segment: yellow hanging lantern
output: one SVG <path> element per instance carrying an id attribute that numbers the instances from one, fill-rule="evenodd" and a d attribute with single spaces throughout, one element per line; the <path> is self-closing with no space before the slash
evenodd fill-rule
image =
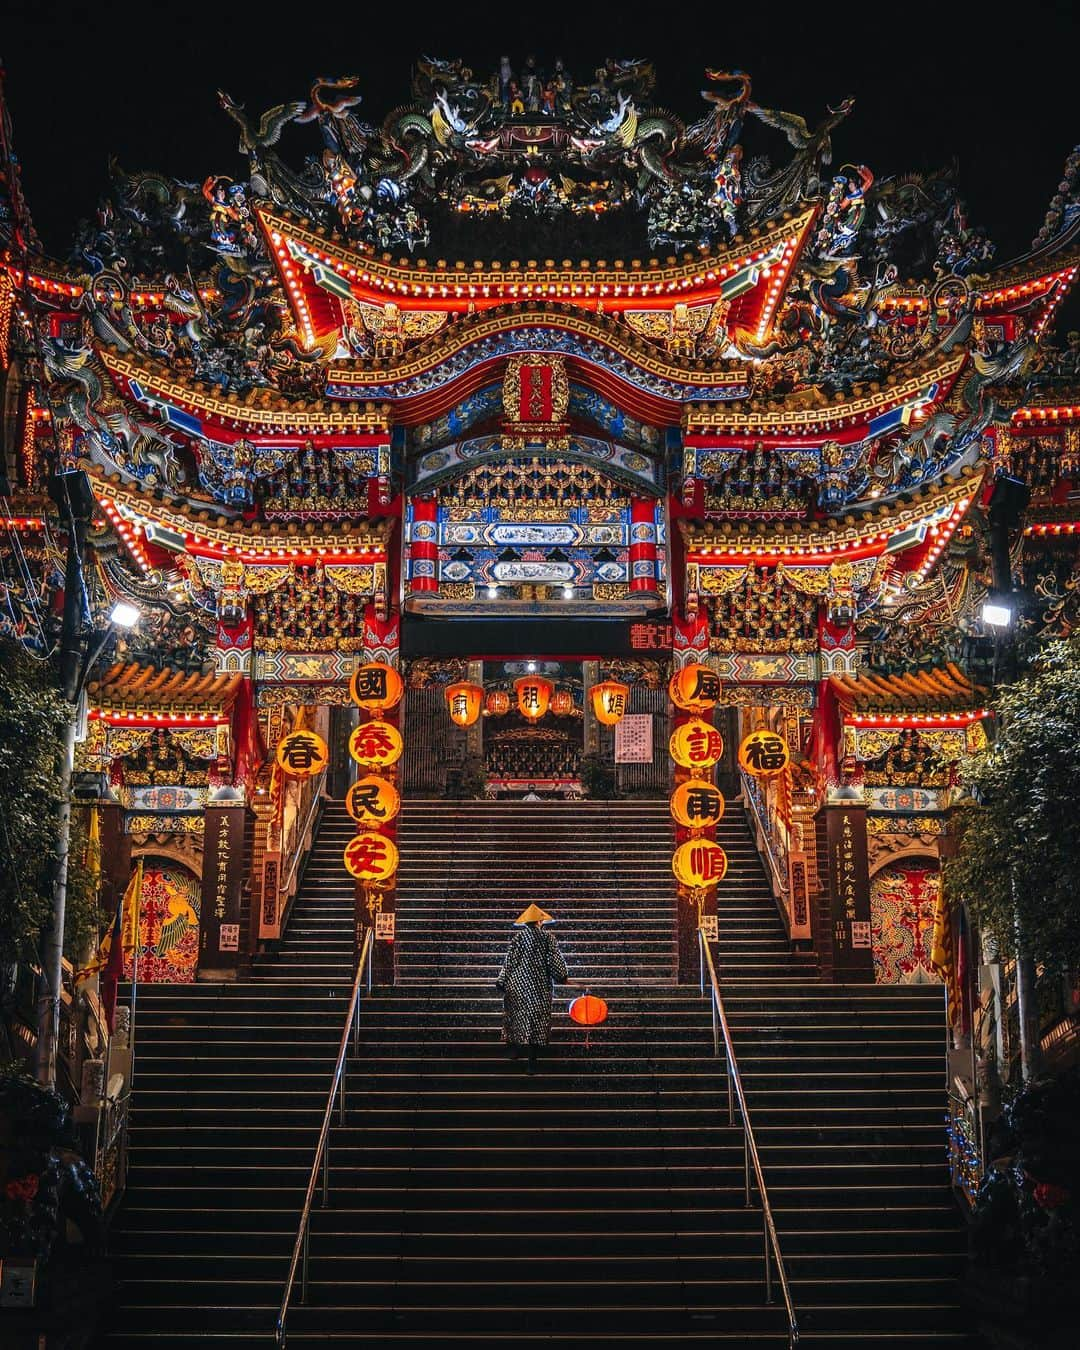
<path id="1" fill-rule="evenodd" d="M 670 737 L 669 744 L 670 755 L 679 766 L 691 769 L 707 769 L 715 765 L 723 755 L 723 740 L 721 734 L 709 723 L 699 718 L 692 718 L 685 723 L 677 727 Z"/>
<path id="2" fill-rule="evenodd" d="M 593 711 L 598 721 L 605 725 L 615 725 L 621 720 L 627 710 L 630 690 L 626 684 L 612 680 L 606 680 L 591 687 L 590 694 Z"/>
<path id="3" fill-rule="evenodd" d="M 390 839 L 373 831 L 355 835 L 345 848 L 343 857 L 346 870 L 358 880 L 369 882 L 385 881 L 395 873 L 398 865 L 399 853 L 396 844 Z"/>
<path id="4" fill-rule="evenodd" d="M 299 778 L 307 778 L 323 770 L 328 765 L 328 750 L 326 742 L 313 731 L 299 730 L 286 735 L 278 744 L 276 752 L 276 762 L 285 774 Z"/>
<path id="5" fill-rule="evenodd" d="M 518 709 L 524 718 L 530 721 L 536 721 L 543 717 L 548 710 L 554 686 L 552 682 L 541 676 L 535 675 L 527 675 L 518 678 L 514 684 Z"/>
<path id="6" fill-rule="evenodd" d="M 675 706 L 685 711 L 701 712 L 711 710 L 718 702 L 721 692 L 721 683 L 719 675 L 709 667 L 701 663 L 692 663 L 675 672 L 669 682 L 669 695 Z"/>
<path id="7" fill-rule="evenodd" d="M 374 774 L 369 774 L 358 779 L 348 790 L 345 800 L 346 811 L 352 819 L 362 826 L 382 825 L 397 816 L 400 808 L 400 796 L 395 786 L 386 779 Z"/>
<path id="8" fill-rule="evenodd" d="M 383 712 L 396 706 L 402 698 L 404 683 L 401 676 L 394 668 L 383 662 L 369 662 L 359 666 L 353 674 L 350 684 L 350 695 L 354 703 L 368 711 Z"/>
<path id="9" fill-rule="evenodd" d="M 360 725 L 352 732 L 349 742 L 350 755 L 357 763 L 369 768 L 388 768 L 397 762 L 403 752 L 403 740 L 397 728 L 391 724 L 380 720 L 373 720 Z"/>
<path id="10" fill-rule="evenodd" d="M 670 798 L 670 809 L 673 819 L 684 828 L 699 828 L 716 824 L 723 816 L 725 808 L 725 799 L 717 787 L 707 780 L 691 779 L 677 786 Z"/>
<path id="11" fill-rule="evenodd" d="M 487 694 L 485 701 L 485 708 L 488 715 L 502 716 L 509 712 L 510 706 L 510 696 L 505 690 L 493 690 Z"/>
<path id="12" fill-rule="evenodd" d="M 467 682 L 458 682 L 447 686 L 445 691 L 450 719 L 458 726 L 467 727 L 473 725 L 479 717 L 483 698 L 483 690 L 481 686 Z"/>
<path id="13" fill-rule="evenodd" d="M 757 777 L 772 777 L 782 772 L 791 760 L 785 738 L 764 728 L 751 733 L 741 741 L 738 753 L 739 766 L 749 775 Z"/>
<path id="14" fill-rule="evenodd" d="M 573 712 L 574 706 L 573 694 L 566 690 L 557 690 L 553 696 L 551 702 L 551 710 L 555 716 L 568 716 Z"/>
<path id="15" fill-rule="evenodd" d="M 678 881 L 689 888 L 701 888 L 715 885 L 724 878 L 729 864 L 724 849 L 708 838 L 697 838 L 686 841 L 675 850 L 672 859 L 672 870 Z"/>

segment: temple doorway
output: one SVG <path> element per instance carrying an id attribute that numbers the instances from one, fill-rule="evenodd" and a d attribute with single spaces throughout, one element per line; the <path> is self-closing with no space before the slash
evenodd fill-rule
<path id="1" fill-rule="evenodd" d="M 488 797 L 566 798 L 582 795 L 581 770 L 584 748 L 584 683 L 581 662 L 528 661 L 484 662 L 485 716 L 483 720 L 483 757 Z M 529 679 L 535 675 L 539 691 L 548 693 L 544 712 L 529 702 Z M 524 681 L 522 698 L 518 699 L 518 681 Z"/>

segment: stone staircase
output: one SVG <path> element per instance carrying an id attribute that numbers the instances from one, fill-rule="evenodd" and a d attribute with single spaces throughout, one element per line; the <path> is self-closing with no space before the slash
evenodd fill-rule
<path id="1" fill-rule="evenodd" d="M 569 964 L 583 970 L 598 988 L 613 980 L 639 985 L 672 983 L 677 955 L 670 856 L 671 838 L 666 802 L 457 801 L 407 801 L 399 823 L 398 952 L 399 977 L 409 984 L 481 983 L 490 986 L 500 968 L 514 918 L 533 899 L 557 918 L 556 934 Z"/>
<path id="2" fill-rule="evenodd" d="M 674 903 L 664 803 L 408 803 L 402 815 L 397 984 L 362 1004 L 360 1071 L 351 1073 L 347 1123 L 331 1129 L 331 1204 L 312 1215 L 310 1300 L 290 1310 L 289 1346 L 478 1346 L 498 1350 L 540 1341 L 554 1350 L 631 1345 L 668 1350 L 688 1342 L 786 1346 L 782 1308 L 763 1305 L 761 1211 L 744 1206 L 742 1132 L 727 1125 L 723 1063 L 713 1057 L 708 1005 L 695 988 L 675 985 Z M 721 891 L 719 970 L 806 1346 L 923 1348 L 966 1345 L 955 1298 L 963 1240 L 944 1165 L 943 1021 L 940 989 L 820 986 L 806 957 L 790 957 L 740 811 L 730 807 L 722 839 L 733 865 Z M 318 922 L 336 910 L 342 821 L 328 813 L 285 944 L 247 985 L 155 992 L 144 1001 L 136 1089 L 135 1171 L 118 1234 L 123 1310 L 111 1346 L 269 1344 L 344 1011 L 345 979 L 323 988 Z M 572 977 L 609 1001 L 610 1019 L 588 1037 L 564 1015 L 569 993 L 557 993 L 552 1045 L 531 1079 L 499 1043 L 501 1004 L 492 984 L 513 916 L 531 898 L 553 911 Z M 344 944 L 345 912 L 322 936 Z"/>

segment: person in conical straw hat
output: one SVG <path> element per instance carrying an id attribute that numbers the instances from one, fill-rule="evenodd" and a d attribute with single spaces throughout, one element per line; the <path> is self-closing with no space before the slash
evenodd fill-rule
<path id="1" fill-rule="evenodd" d="M 516 919 L 503 966 L 496 980 L 496 987 L 502 992 L 504 1001 L 503 1038 L 516 1059 L 526 1050 L 529 1074 L 534 1074 L 539 1047 L 548 1044 L 551 1023 L 553 983 L 566 983 L 569 975 L 555 936 L 545 926 L 555 921 L 552 916 L 532 902 Z"/>

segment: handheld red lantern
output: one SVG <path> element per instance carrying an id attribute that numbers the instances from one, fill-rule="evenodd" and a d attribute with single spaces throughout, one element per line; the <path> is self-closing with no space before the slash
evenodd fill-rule
<path id="1" fill-rule="evenodd" d="M 586 993 L 572 1000 L 568 1010 L 571 1020 L 587 1029 L 585 1045 L 589 1049 L 591 1029 L 606 1021 L 608 1014 L 608 1006 L 605 1000 L 586 991 Z"/>
<path id="2" fill-rule="evenodd" d="M 588 992 L 576 998 L 569 1004 L 569 1014 L 572 1020 L 581 1025 L 589 1027 L 601 1024 L 608 1018 L 608 1006 L 606 1001 Z"/>

